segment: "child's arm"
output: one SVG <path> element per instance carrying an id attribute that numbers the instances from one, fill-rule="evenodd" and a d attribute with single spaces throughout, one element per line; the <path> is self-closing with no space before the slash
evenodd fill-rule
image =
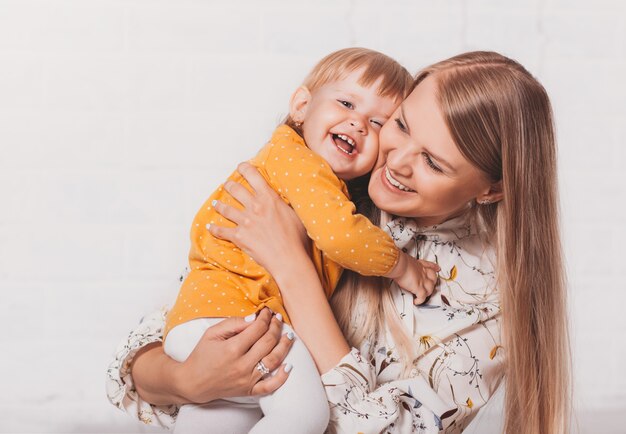
<path id="1" fill-rule="evenodd" d="M 437 274 L 441 268 L 435 263 L 423 260 L 416 259 L 401 251 L 399 258 L 395 266 L 390 273 L 385 276 L 393 280 L 402 288 L 414 294 L 414 304 L 418 305 L 423 303 L 433 293 L 438 278 Z"/>
<path id="2" fill-rule="evenodd" d="M 363 275 L 385 276 L 394 268 L 399 256 L 399 251 L 390 236 L 373 224 L 364 216 L 356 213 L 355 205 L 348 198 L 346 185 L 339 180 L 325 161 L 305 146 L 277 141 L 270 149 L 265 160 L 264 169 L 272 187 L 288 201 L 304 225 L 308 235 L 326 256 L 343 267 L 353 270 Z"/>
<path id="3" fill-rule="evenodd" d="M 279 142 L 270 148 L 265 166 L 266 172 L 274 188 L 288 200 L 305 227 L 308 235 L 327 256 L 340 265 L 364 275 L 384 276 L 395 280 L 398 285 L 416 296 L 415 304 L 421 303 L 433 292 L 439 269 L 438 265 L 425 261 L 419 261 L 400 251 L 395 245 L 391 237 L 360 214 L 356 214 L 355 206 L 348 198 L 345 184 L 338 179 L 325 161 L 303 145 L 283 144 Z"/>

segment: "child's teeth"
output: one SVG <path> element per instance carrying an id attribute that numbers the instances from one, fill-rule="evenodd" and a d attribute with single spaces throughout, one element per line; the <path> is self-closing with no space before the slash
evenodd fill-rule
<path id="1" fill-rule="evenodd" d="M 337 136 L 339 137 L 343 140 L 350 144 L 351 146 L 355 146 L 354 141 L 349 137 L 345 135 L 341 134 Z"/>

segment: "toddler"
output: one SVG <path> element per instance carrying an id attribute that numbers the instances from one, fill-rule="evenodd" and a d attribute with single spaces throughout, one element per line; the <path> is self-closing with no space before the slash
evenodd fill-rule
<path id="1" fill-rule="evenodd" d="M 379 130 L 411 88 L 413 78 L 401 65 L 381 53 L 361 48 L 349 48 L 332 53 L 320 61 L 291 98 L 289 116 L 275 131 L 269 141 L 251 162 L 274 189 L 295 211 L 303 223 L 311 240 L 312 258 L 327 295 L 331 295 L 345 267 L 364 275 L 385 276 L 394 279 L 399 286 L 414 292 L 425 284 L 425 268 L 432 264 L 416 260 L 398 250 L 389 236 L 363 216 L 356 213 L 345 182 L 370 173 L 377 159 Z M 207 328 L 230 316 L 247 316 L 267 307 L 282 317 L 292 337 L 289 317 L 283 305 L 279 289 L 269 273 L 233 244 L 213 237 L 208 230 L 208 225 L 233 226 L 212 208 L 217 200 L 238 208 L 242 207 L 220 186 L 198 211 L 191 228 L 190 271 L 167 318 L 164 347 L 167 354 L 179 361 L 185 361 Z M 252 433 L 322 433 L 328 424 L 329 410 L 318 372 L 305 346 L 296 339 L 285 361 L 294 368 L 284 385 L 272 394 L 261 397 L 242 397 L 216 401 L 203 406 L 183 405 L 177 419 L 176 432 L 239 432 L 248 417 Z M 228 179 L 249 188 L 248 184 L 237 171 Z M 265 376 L 269 371 L 260 360 L 256 368 Z"/>

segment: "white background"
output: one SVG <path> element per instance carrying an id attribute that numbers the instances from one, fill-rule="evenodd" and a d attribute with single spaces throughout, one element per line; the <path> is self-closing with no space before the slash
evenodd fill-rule
<path id="1" fill-rule="evenodd" d="M 105 368 L 117 343 L 143 314 L 174 299 L 178 273 L 186 261 L 189 225 L 199 205 L 239 162 L 252 157 L 285 113 L 289 96 L 315 62 L 330 51 L 348 46 L 367 46 L 394 56 L 413 72 L 430 63 L 466 50 L 494 49 L 521 61 L 546 87 L 554 103 L 560 147 L 560 176 L 564 232 L 570 293 L 577 408 L 583 433 L 625 432 L 626 377 L 623 360 L 626 355 L 625 219 L 626 151 L 626 7 L 621 0 L 466 1 L 272 0 L 169 0 L 0 0 L 0 324 L 0 432 L 139 432 L 144 429 L 107 403 L 104 390 Z"/>

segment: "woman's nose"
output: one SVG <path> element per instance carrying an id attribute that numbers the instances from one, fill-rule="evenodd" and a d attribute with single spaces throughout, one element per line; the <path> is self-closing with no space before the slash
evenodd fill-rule
<path id="1" fill-rule="evenodd" d="M 410 146 L 400 144 L 390 149 L 387 155 L 387 165 L 393 168 L 394 171 L 404 176 L 409 176 L 412 170 L 411 163 L 413 160 L 412 158 L 414 153 Z"/>

